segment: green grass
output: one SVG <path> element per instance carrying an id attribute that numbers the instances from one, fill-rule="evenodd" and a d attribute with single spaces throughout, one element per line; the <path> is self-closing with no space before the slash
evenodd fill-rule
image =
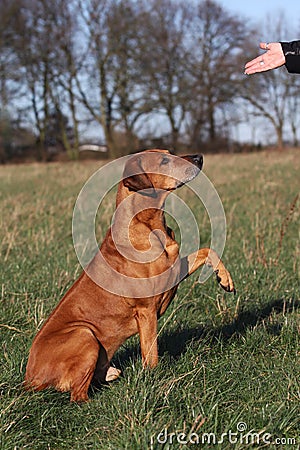
<path id="1" fill-rule="evenodd" d="M 220 444 L 203 443 L 200 448 L 264 448 L 266 443 L 252 444 L 240 440 L 248 431 L 271 434 L 273 439 L 287 439 L 279 445 L 271 444 L 267 448 L 299 448 L 300 383 L 299 344 L 300 327 L 299 308 L 299 200 L 293 205 L 299 192 L 300 151 L 292 150 L 279 153 L 263 153 L 247 155 L 206 156 L 204 170 L 216 187 L 224 205 L 227 219 L 227 240 L 223 260 L 230 270 L 237 288 L 237 296 L 223 293 L 212 278 L 202 285 L 197 284 L 198 274 L 183 282 L 173 303 L 160 321 L 159 347 L 160 363 L 154 371 L 142 371 L 137 337 L 130 340 L 116 354 L 114 364 L 122 369 L 123 376 L 117 381 L 91 393 L 91 401 L 85 405 L 70 404 L 69 395 L 50 390 L 38 393 L 24 392 L 22 384 L 28 353 L 33 337 L 47 316 L 81 271 L 73 248 L 71 230 L 72 211 L 81 186 L 101 163 L 34 164 L 0 167 L 0 246 L 1 254 L 0 309 L 1 360 L 0 375 L 0 450 L 21 449 L 114 449 L 177 449 L 197 446 L 180 443 L 184 435 L 194 431 L 200 440 L 212 432 L 219 441 L 223 433 L 237 432 L 237 425 L 242 422 L 247 423 L 247 431 L 238 435 L 238 441 L 230 444 L 228 436 Z M 97 231 L 103 235 L 113 208 L 112 199 Z M 168 443 L 159 444 L 157 435 L 166 428 L 169 432 Z M 203 234 L 206 240 L 209 233 L 209 223 L 203 219 Z M 182 197 L 189 203 L 188 191 L 182 190 Z"/>

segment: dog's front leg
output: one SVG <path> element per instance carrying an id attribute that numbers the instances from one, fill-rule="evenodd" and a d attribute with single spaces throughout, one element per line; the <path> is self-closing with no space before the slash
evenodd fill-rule
<path id="1" fill-rule="evenodd" d="M 212 267 L 222 288 L 228 292 L 235 292 L 234 284 L 230 274 L 225 267 L 223 263 L 215 251 L 209 248 L 203 248 L 181 259 L 181 264 L 182 272 L 185 277 L 189 276 L 201 266 L 206 264 Z"/>
<path id="2" fill-rule="evenodd" d="M 144 307 L 142 308 L 137 308 L 136 317 L 137 322 L 140 341 L 141 350 L 143 366 L 144 368 L 148 366 L 151 368 L 155 367 L 158 363 L 158 357 L 157 334 L 157 311 L 153 308 L 149 309 L 149 308 Z"/>

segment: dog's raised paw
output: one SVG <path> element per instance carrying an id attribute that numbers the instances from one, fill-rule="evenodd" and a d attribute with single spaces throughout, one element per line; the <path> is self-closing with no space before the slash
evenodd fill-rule
<path id="1" fill-rule="evenodd" d="M 219 271 L 218 268 L 215 272 L 217 280 L 221 287 L 227 292 L 233 292 L 235 295 L 236 291 L 232 279 L 228 271 Z"/>

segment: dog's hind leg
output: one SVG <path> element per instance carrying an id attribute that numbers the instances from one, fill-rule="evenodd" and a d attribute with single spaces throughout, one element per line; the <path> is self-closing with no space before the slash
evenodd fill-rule
<path id="1" fill-rule="evenodd" d="M 72 354 L 69 355 L 65 362 L 66 372 L 66 379 L 70 382 L 71 401 L 78 402 L 88 401 L 88 390 L 94 374 L 99 353 L 99 343 L 93 333 L 88 329 L 82 329 L 80 330 L 76 330 L 75 335 L 71 339 L 69 344 L 72 346 Z"/>
<path id="2" fill-rule="evenodd" d="M 106 381 L 107 382 L 114 381 L 120 376 L 121 372 L 120 370 L 110 366 L 110 362 L 108 358 L 107 353 L 101 344 L 100 345 L 100 349 L 96 366 L 92 383 L 96 385 Z"/>
<path id="3" fill-rule="evenodd" d="M 75 401 L 79 402 L 88 400 L 88 389 L 95 370 L 99 352 L 99 343 L 94 334 L 88 327 L 74 327 L 73 329 L 41 334 L 34 342 L 31 349 L 25 377 L 25 387 L 39 390 L 52 386 L 61 391 L 71 391 L 71 401 Z"/>

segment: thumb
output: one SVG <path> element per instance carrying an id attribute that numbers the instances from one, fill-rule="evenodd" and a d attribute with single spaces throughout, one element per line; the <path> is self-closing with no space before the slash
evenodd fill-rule
<path id="1" fill-rule="evenodd" d="M 266 49 L 266 47 L 267 43 L 262 43 L 262 41 L 259 45 L 261 49 L 267 50 Z"/>

